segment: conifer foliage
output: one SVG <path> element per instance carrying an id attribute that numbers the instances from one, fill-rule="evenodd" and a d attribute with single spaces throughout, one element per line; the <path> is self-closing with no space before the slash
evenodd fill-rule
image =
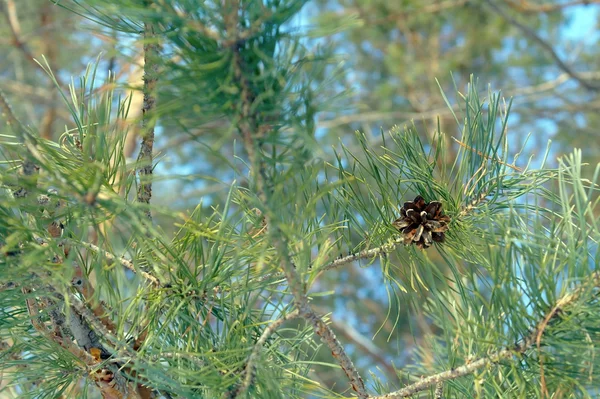
<path id="1" fill-rule="evenodd" d="M 582 154 L 577 151 L 546 165 L 554 152 L 522 161 L 529 148 L 511 148 L 507 126 L 510 106 L 491 90 L 481 99 L 481 86 L 474 80 L 452 103 L 441 93 L 453 113 L 457 130 L 420 135 L 413 126 L 396 127 L 376 139 L 356 132 L 358 148 L 340 144 L 331 150 L 319 148 L 313 118 L 331 103 L 312 77 L 335 76 L 336 65 L 290 21 L 299 16 L 305 2 L 295 0 L 243 1 L 124 0 L 120 2 L 70 0 L 55 3 L 87 18 L 99 29 L 116 30 L 144 43 L 143 113 L 139 122 L 129 119 L 130 94 L 112 79 L 100 83 L 96 63 L 67 91 L 61 90 L 50 66 L 40 57 L 39 64 L 56 84 L 72 121 L 57 141 L 44 139 L 12 110 L 10 103 L 21 99 L 0 95 L 0 108 L 8 127 L 0 142 L 3 156 L 0 214 L 0 390 L 7 397 L 152 398 L 266 398 L 355 397 L 376 399 L 410 397 L 595 397 L 600 366 L 595 347 L 600 341 L 599 266 L 598 183 L 600 166 L 595 168 L 593 180 L 582 179 Z M 366 366 L 344 332 L 334 331 L 327 310 L 314 305 L 320 296 L 341 296 L 341 284 L 324 293 L 320 281 L 359 261 L 381 270 L 389 287 L 425 300 L 414 302 L 429 318 L 431 328 L 411 362 L 400 363 L 402 349 L 390 345 L 392 359 Z M 203 136 L 204 151 L 199 156 L 230 176 L 226 193 L 188 212 L 154 204 L 158 192 L 156 137 L 182 134 L 209 122 L 222 128 Z M 124 156 L 125 137 L 139 134 L 139 155 L 135 161 Z M 337 371 L 343 384 L 327 385 L 319 377 L 324 365 Z M 396 380 L 381 377 L 376 370 L 393 368 Z"/>

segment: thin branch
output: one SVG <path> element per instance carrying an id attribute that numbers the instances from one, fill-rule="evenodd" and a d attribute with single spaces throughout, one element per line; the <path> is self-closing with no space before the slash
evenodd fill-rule
<path id="1" fill-rule="evenodd" d="M 495 11 L 510 24 L 516 27 L 532 40 L 540 45 L 544 50 L 548 52 L 559 68 L 561 69 L 585 88 L 594 91 L 600 90 L 600 85 L 596 84 L 584 79 L 560 58 L 552 46 L 538 35 L 535 31 L 513 18 L 492 0 L 483 0 L 489 7 Z"/>
<path id="2" fill-rule="evenodd" d="M 473 152 L 489 161 L 494 161 L 500 164 L 510 168 L 518 172 L 523 172 L 523 170 L 515 165 L 513 164 L 509 164 L 504 162 L 498 157 L 494 159 L 482 153 L 482 152 L 471 147 L 452 136 L 450 137 L 458 144 L 462 147 Z"/>
<path id="3" fill-rule="evenodd" d="M 346 353 L 343 347 L 332 330 L 310 307 L 306 302 L 301 309 L 301 316 L 305 319 L 312 325 L 315 332 L 330 349 L 332 351 L 332 355 L 337 361 L 349 380 L 352 388 L 360 398 L 368 398 L 364 382 L 358 371 L 349 357 Z"/>
<path id="4" fill-rule="evenodd" d="M 397 375 L 397 371 L 386 357 L 385 353 L 378 347 L 374 344 L 372 340 L 362 334 L 351 325 L 345 321 L 330 317 L 330 321 L 333 326 L 339 333 L 341 335 L 352 342 L 359 349 L 374 360 L 374 362 L 386 370 L 390 376 L 387 377 L 394 377 Z M 320 308 L 316 310 L 322 312 Z"/>
<path id="5" fill-rule="evenodd" d="M 153 152 L 156 118 L 154 112 L 156 108 L 156 88 L 158 77 L 159 46 L 157 42 L 154 25 L 150 22 L 144 22 L 144 81 L 143 90 L 144 96 L 142 112 L 142 141 L 138 158 L 138 165 L 139 185 L 137 193 L 137 198 L 138 202 L 149 205 L 152 197 Z M 152 220 L 152 214 L 148 207 L 146 214 L 149 220 Z M 150 6 L 151 2 L 145 1 L 146 6 Z"/>
<path id="6" fill-rule="evenodd" d="M 514 356 L 523 354 L 541 341 L 541 337 L 547 325 L 558 317 L 564 311 L 566 307 L 580 298 L 581 294 L 591 287 L 596 287 L 600 286 L 600 271 L 593 274 L 571 293 L 565 295 L 557 301 L 555 305 L 534 328 L 529 335 L 514 346 L 508 347 L 484 357 L 478 359 L 462 366 L 423 378 L 416 382 L 397 391 L 387 394 L 379 396 L 373 396 L 369 399 L 389 399 L 409 397 L 418 392 L 424 391 L 445 381 L 452 380 L 472 374 L 478 370 L 485 367 L 513 357 Z"/>
<path id="7" fill-rule="evenodd" d="M 395 238 L 384 244 L 378 247 L 373 248 L 364 250 L 356 253 L 341 257 L 323 266 L 319 271 L 322 272 L 332 269 L 337 268 L 361 259 L 374 258 L 380 255 L 384 255 L 390 253 L 396 249 L 400 245 L 405 241 L 401 238 Z"/>
<path id="8" fill-rule="evenodd" d="M 299 317 L 299 312 L 297 309 L 278 319 L 265 328 L 265 329 L 256 343 L 248 359 L 244 374 L 245 374 L 243 383 L 231 397 L 236 398 L 244 394 L 250 386 L 254 377 L 254 370 L 262 348 L 270 336 L 285 322 L 293 319 Z"/>
<path id="9" fill-rule="evenodd" d="M 161 282 L 156 277 L 149 273 L 143 271 L 136 268 L 133 262 L 123 256 L 118 257 L 107 251 L 103 250 L 97 246 L 91 243 L 76 241 L 78 242 L 72 241 L 73 245 L 79 245 L 84 247 L 105 257 L 109 261 L 113 261 L 118 260 L 120 264 L 129 270 L 135 273 L 140 275 L 153 284 L 158 287 L 161 286 Z"/>

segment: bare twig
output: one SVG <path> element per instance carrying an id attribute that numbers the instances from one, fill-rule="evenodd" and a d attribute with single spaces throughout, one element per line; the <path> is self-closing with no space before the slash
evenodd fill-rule
<path id="1" fill-rule="evenodd" d="M 149 205 L 152 195 L 153 152 L 154 138 L 154 130 L 156 122 L 156 116 L 154 113 L 156 106 L 156 86 L 158 77 L 159 43 L 158 45 L 154 25 L 150 22 L 144 22 L 144 83 L 143 88 L 144 98 L 142 112 L 142 141 L 138 158 L 139 167 L 138 172 L 140 181 L 137 193 L 137 201 Z M 152 220 L 151 212 L 149 208 L 145 211 L 148 219 Z M 151 3 L 146 0 L 145 5 L 149 7 Z"/>
<path id="2" fill-rule="evenodd" d="M 251 384 L 254 376 L 255 363 L 256 363 L 260 355 L 260 351 L 270 336 L 285 322 L 293 319 L 299 316 L 299 310 L 295 310 L 278 319 L 265 328 L 260 337 L 257 341 L 247 361 L 244 374 L 244 381 L 233 395 L 230 395 L 230 397 L 236 398 L 242 395 L 247 391 Z"/>
<path id="3" fill-rule="evenodd" d="M 551 321 L 556 319 L 565 309 L 569 305 L 573 303 L 580 298 L 581 294 L 591 287 L 596 287 L 600 286 L 600 272 L 594 273 L 572 292 L 565 295 L 557 301 L 555 305 L 533 329 L 530 334 L 514 346 L 505 348 L 489 355 L 470 362 L 462 366 L 423 378 L 416 382 L 397 391 L 384 395 L 371 397 L 371 399 L 388 399 L 408 397 L 437 385 L 442 382 L 455 379 L 472 374 L 477 370 L 492 364 L 523 354 L 541 341 L 541 337 L 546 327 Z"/>
<path id="4" fill-rule="evenodd" d="M 391 239 L 388 243 L 387 243 L 378 247 L 367 249 L 356 253 L 341 257 L 323 266 L 320 270 L 321 272 L 340 267 L 358 260 L 363 259 L 371 258 L 372 259 L 377 256 L 386 254 L 390 253 L 395 250 L 398 246 L 404 243 L 404 241 L 402 237 Z"/>
<path id="5" fill-rule="evenodd" d="M 542 47 L 545 51 L 549 53 L 552 59 L 555 61 L 556 65 L 586 89 L 594 91 L 600 90 L 600 86 L 596 83 L 584 79 L 560 58 L 552 46 L 538 35 L 535 31 L 518 21 L 512 17 L 492 0 L 484 0 L 485 3 L 507 21 L 507 22 L 521 30 L 525 35 Z"/>
<path id="6" fill-rule="evenodd" d="M 143 271 L 136 268 L 133 262 L 123 256 L 119 257 L 113 254 L 98 247 L 98 246 L 91 243 L 83 242 L 73 242 L 73 245 L 79 245 L 84 247 L 105 257 L 109 261 L 113 261 L 118 260 L 120 264 L 129 270 L 137 274 L 138 273 L 157 287 L 161 286 L 161 282 L 156 277 L 149 273 Z"/>

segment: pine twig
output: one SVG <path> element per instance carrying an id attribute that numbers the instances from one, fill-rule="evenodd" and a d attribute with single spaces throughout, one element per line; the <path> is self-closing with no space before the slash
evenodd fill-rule
<path id="1" fill-rule="evenodd" d="M 332 351 L 332 355 L 337 361 L 349 380 L 352 388 L 360 398 L 368 398 L 364 382 L 358 371 L 340 343 L 335 334 L 331 329 L 310 307 L 306 302 L 301 310 L 301 316 L 308 321 L 312 325 L 315 332 L 330 349 Z"/>
<path id="2" fill-rule="evenodd" d="M 384 244 L 378 247 L 367 249 L 335 259 L 335 260 L 323 266 L 319 271 L 322 272 L 332 269 L 337 268 L 361 259 L 374 258 L 377 256 L 388 254 L 395 250 L 398 246 L 403 244 L 404 241 L 402 237 L 395 238 Z"/>
<path id="3" fill-rule="evenodd" d="M 267 327 L 265 329 L 256 343 L 247 361 L 244 373 L 244 380 L 242 384 L 230 397 L 235 398 L 242 396 L 247 391 L 251 384 L 254 377 L 254 373 L 257 361 L 260 355 L 260 351 L 270 336 L 285 322 L 293 319 L 299 317 L 299 312 L 297 309 L 276 320 Z"/>
<path id="4" fill-rule="evenodd" d="M 375 345 L 371 339 L 363 335 L 355 328 L 350 324 L 342 320 L 336 318 L 330 317 L 330 322 L 339 334 L 352 343 L 356 347 L 372 359 L 378 366 L 387 371 L 389 377 L 393 377 L 397 376 L 397 371 L 387 358 L 386 360 L 386 355 L 383 350 Z"/>
<path id="5" fill-rule="evenodd" d="M 394 251 L 398 246 L 402 245 L 404 241 L 403 238 L 395 238 L 378 247 L 367 249 L 344 256 L 342 256 L 327 264 L 326 264 L 319 269 L 319 273 L 321 273 L 333 269 L 339 268 L 346 265 L 361 259 L 372 259 L 380 255 L 385 255 Z M 269 280 L 285 278 L 285 274 L 281 272 L 274 272 L 258 277 L 251 281 L 264 282 Z"/>
<path id="6" fill-rule="evenodd" d="M 138 160 L 139 167 L 138 171 L 139 179 L 139 186 L 137 192 L 137 198 L 138 202 L 149 205 L 152 197 L 153 152 L 154 139 L 155 133 L 155 117 L 154 112 L 156 108 L 156 87 L 158 79 L 159 46 L 157 42 L 154 25 L 150 22 L 144 22 L 144 80 L 143 91 L 144 95 L 142 111 L 142 140 Z M 152 215 L 150 209 L 146 209 L 146 216 L 152 221 Z M 144 4 L 148 7 L 151 3 L 147 0 Z"/>
<path id="7" fill-rule="evenodd" d="M 394 399 L 408 397 L 437 385 L 445 381 L 452 380 L 472 374 L 477 370 L 504 360 L 509 359 L 516 355 L 522 355 L 528 350 L 532 349 L 534 345 L 539 347 L 543 333 L 546 327 L 551 321 L 556 319 L 564 310 L 568 306 L 580 298 L 581 294 L 591 287 L 600 287 L 600 271 L 592 274 L 589 278 L 572 292 L 565 295 L 557 301 L 553 307 L 538 323 L 532 331 L 516 345 L 502 349 L 489 355 L 468 363 L 456 368 L 423 378 L 416 382 L 397 391 L 383 395 L 370 397 L 370 399 Z"/>
<path id="8" fill-rule="evenodd" d="M 129 270 L 137 274 L 139 273 L 142 277 L 149 281 L 157 287 L 161 286 L 160 280 L 151 274 L 143 271 L 136 268 L 133 262 L 123 256 L 119 257 L 107 251 L 103 250 L 96 245 L 86 242 L 73 242 L 73 245 L 80 245 L 94 252 L 103 256 L 110 262 L 117 260 L 123 266 Z"/>

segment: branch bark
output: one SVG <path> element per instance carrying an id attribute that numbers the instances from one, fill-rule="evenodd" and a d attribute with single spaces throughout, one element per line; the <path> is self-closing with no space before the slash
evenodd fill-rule
<path id="1" fill-rule="evenodd" d="M 138 202 L 149 205 L 152 197 L 153 152 L 156 118 L 155 112 L 156 104 L 156 86 L 158 78 L 159 45 L 157 41 L 154 24 L 150 22 L 144 22 L 144 80 L 143 91 L 144 95 L 142 113 L 142 140 L 138 160 L 139 170 L 138 168 L 139 184 L 137 192 L 137 198 Z M 149 207 L 146 211 L 146 215 L 151 222 L 152 216 Z M 147 7 L 151 6 L 151 1 L 144 1 Z"/>

